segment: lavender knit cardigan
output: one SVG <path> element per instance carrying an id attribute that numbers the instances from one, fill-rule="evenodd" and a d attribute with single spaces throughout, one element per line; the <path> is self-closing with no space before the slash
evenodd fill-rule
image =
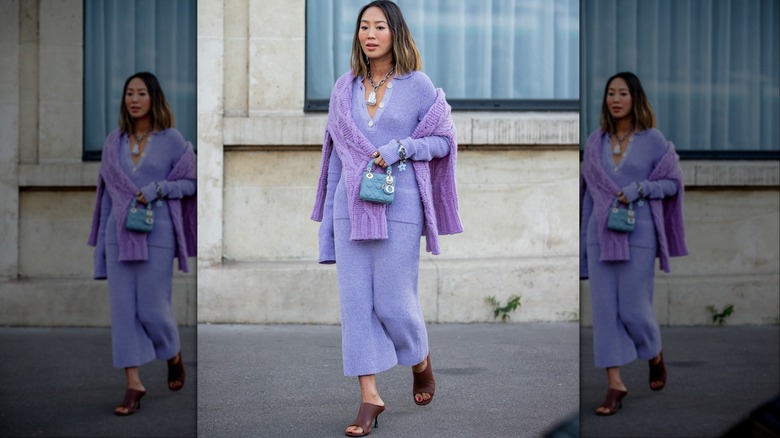
<path id="1" fill-rule="evenodd" d="M 600 261 L 618 261 L 630 259 L 627 233 L 615 232 L 607 229 L 608 212 L 616 195 L 621 189 L 606 173 L 601 164 L 601 140 L 603 135 L 600 129 L 589 136 L 585 149 L 580 181 L 580 205 L 587 189 L 590 192 L 594 202 L 594 212 L 598 225 L 600 250 L 601 254 Z M 683 203 L 684 179 L 679 163 L 679 158 L 672 143 L 668 142 L 667 150 L 649 176 L 648 181 L 667 179 L 675 181 L 679 188 L 675 196 L 648 200 L 658 241 L 657 255 L 660 261 L 660 268 L 666 272 L 670 272 L 669 257 L 687 255 L 688 251 L 685 240 L 682 207 Z M 582 222 L 588 218 L 581 218 Z"/>
<path id="2" fill-rule="evenodd" d="M 361 132 L 352 118 L 352 84 L 355 77 L 349 72 L 340 77 L 335 84 L 331 97 L 323 147 L 321 170 L 315 202 L 311 218 L 316 221 L 322 221 L 328 182 L 327 178 L 330 155 L 335 147 L 338 151 L 343 167 L 342 174 L 345 179 L 349 201 L 348 208 L 351 224 L 351 240 L 364 240 L 387 239 L 386 205 L 366 202 L 359 199 L 359 190 L 362 173 L 368 159 L 377 149 Z M 444 92 L 437 88 L 437 98 L 412 134 L 412 138 L 435 136 L 444 137 L 450 146 L 450 153 L 445 157 L 433 159 L 429 162 L 413 161 L 425 218 L 422 232 L 426 237 L 426 251 L 439 255 L 438 235 L 459 233 L 463 231 L 458 211 L 458 200 L 455 179 L 455 164 L 457 157 L 457 144 L 455 127 L 451 117 L 451 108 L 446 102 Z"/>
<path id="3" fill-rule="evenodd" d="M 88 244 L 93 247 L 97 245 L 103 194 L 104 190 L 108 190 L 112 203 L 112 209 L 115 215 L 119 248 L 119 261 L 139 261 L 148 260 L 148 252 L 146 234 L 130 231 L 125 228 L 127 213 L 133 198 L 139 190 L 122 170 L 120 163 L 120 142 L 121 134 L 118 128 L 108 136 L 104 144 L 102 161 L 97 186 L 96 202 Z M 176 239 L 176 251 L 180 270 L 188 272 L 187 256 L 196 256 L 197 218 L 196 197 L 189 196 L 182 199 L 171 199 L 167 200 Z M 181 179 L 196 179 L 197 160 L 191 145 L 188 144 L 187 149 L 166 178 L 169 182 Z M 102 267 L 96 266 L 96 271 L 100 271 Z"/>

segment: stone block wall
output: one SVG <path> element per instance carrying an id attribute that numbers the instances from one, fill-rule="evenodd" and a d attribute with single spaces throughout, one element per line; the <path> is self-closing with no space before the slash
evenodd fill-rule
<path id="1" fill-rule="evenodd" d="M 325 117 L 323 113 L 304 114 L 305 30 L 305 0 L 278 3 L 269 0 L 198 0 L 199 255 L 196 274 L 175 274 L 174 299 L 179 323 L 339 322 L 335 267 L 317 265 L 317 224 L 308 219 L 314 196 Z M 107 283 L 92 280 L 91 248 L 86 246 L 99 163 L 82 161 L 83 29 L 83 0 L 4 0 L 0 5 L 0 228 L 0 325 L 108 326 Z M 583 326 L 591 323 L 587 284 L 578 280 L 578 115 L 574 113 L 455 112 L 460 145 L 458 177 L 465 234 L 442 237 L 443 255 L 434 257 L 421 252 L 420 295 L 427 320 L 435 322 L 491 321 L 493 316 L 483 299 L 490 294 L 505 302 L 513 294 L 522 295 L 521 308 L 512 315 L 512 321 L 554 321 L 580 319 Z M 662 325 L 711 324 L 706 306 L 736 305 L 728 324 L 777 324 L 780 295 L 780 216 L 780 163 L 761 161 L 683 161 L 687 187 L 685 213 L 691 256 L 672 260 L 673 273 L 656 275 L 656 309 Z"/>
<path id="2" fill-rule="evenodd" d="M 655 294 L 654 301 L 656 315 L 661 325 L 706 325 L 714 323 L 708 305 L 720 310 L 734 304 L 734 312 L 725 322 L 729 324 L 780 324 L 780 310 L 780 191 L 776 188 L 758 190 L 754 188 L 738 189 L 708 189 L 694 187 L 686 192 L 684 210 L 689 255 L 671 259 L 671 273 L 659 272 L 656 262 Z M 588 281 L 583 281 L 581 292 L 582 325 L 591 326 L 592 316 Z M 692 166 L 686 165 L 686 178 L 697 170 Z"/>
<path id="3" fill-rule="evenodd" d="M 25 326 L 109 326 L 107 283 L 92 279 L 92 248 L 86 244 L 91 224 L 99 162 L 82 162 L 83 141 L 83 0 L 10 0 L 0 3 L 0 58 L 4 60 L 0 72 L 0 249 L 0 325 Z M 174 280 L 174 302 L 178 323 L 193 325 L 196 319 L 195 273 L 184 275 L 177 273 Z"/>

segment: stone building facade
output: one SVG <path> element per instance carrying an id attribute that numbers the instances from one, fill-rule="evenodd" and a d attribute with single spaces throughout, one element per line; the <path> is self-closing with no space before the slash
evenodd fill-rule
<path id="1" fill-rule="evenodd" d="M 7 0 L 0 4 L 0 180 L 0 324 L 27 326 L 106 326 L 110 324 L 107 282 L 92 280 L 92 249 L 87 244 L 94 204 L 99 162 L 83 162 L 84 34 L 82 0 Z M 176 271 L 174 282 L 174 302 L 178 323 L 193 325 L 196 320 L 195 272 L 183 275 Z"/>
<path id="2" fill-rule="evenodd" d="M 326 114 L 304 113 L 305 31 L 305 0 L 199 0 L 198 5 L 198 76 L 199 250 L 197 274 L 175 275 L 174 299 L 179 323 L 339 323 L 335 267 L 317 265 L 317 224 L 309 219 L 314 197 Z M 31 326 L 108 326 L 107 283 L 92 280 L 91 248 L 86 246 L 99 163 L 83 161 L 83 0 L 5 0 L 0 9 L 0 225 L 0 324 Z M 454 112 L 460 146 L 457 175 L 465 233 L 442 238 L 442 256 L 421 255 L 420 292 L 425 317 L 432 322 L 493 321 L 487 295 L 503 301 L 520 294 L 522 307 L 512 314 L 512 322 L 590 320 L 587 283 L 578 281 L 578 226 L 579 116 L 573 112 Z M 780 322 L 780 163 L 773 161 L 683 161 L 687 187 L 684 210 L 691 256 L 672 260 L 673 273 L 656 276 L 656 308 L 662 325 L 711 324 L 706 306 L 736 305 L 729 323 L 759 324 Z"/>
<path id="3" fill-rule="evenodd" d="M 339 319 L 335 267 L 317 265 L 317 224 L 309 219 L 316 189 L 326 113 L 304 113 L 305 31 L 305 1 L 206 0 L 199 2 L 199 153 L 200 197 L 198 289 L 199 322 L 278 323 L 282 322 L 337 323 Z M 484 303 L 488 295 L 505 302 L 513 293 L 521 296 L 522 308 L 512 315 L 512 321 L 576 319 L 578 310 L 577 249 L 578 113 L 455 112 L 459 144 L 457 177 L 464 234 L 442 237 L 442 255 L 421 254 L 420 293 L 426 319 L 438 322 L 492 321 L 492 309 Z"/>

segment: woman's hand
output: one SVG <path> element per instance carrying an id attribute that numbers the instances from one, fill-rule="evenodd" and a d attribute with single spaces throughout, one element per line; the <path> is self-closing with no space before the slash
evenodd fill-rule
<path id="1" fill-rule="evenodd" d="M 137 191 L 136 196 L 137 201 L 144 205 L 146 205 L 148 201 L 146 199 L 142 193 Z"/>
<path id="2" fill-rule="evenodd" d="M 628 205 L 629 203 L 628 199 L 627 199 L 622 191 L 618 193 L 617 196 L 620 202 L 625 205 Z"/>
<path id="3" fill-rule="evenodd" d="M 375 158 L 375 159 L 374 163 L 379 166 L 383 168 L 387 168 L 387 164 L 383 158 L 381 156 L 379 151 L 376 151 L 375 153 L 371 155 L 371 158 Z"/>

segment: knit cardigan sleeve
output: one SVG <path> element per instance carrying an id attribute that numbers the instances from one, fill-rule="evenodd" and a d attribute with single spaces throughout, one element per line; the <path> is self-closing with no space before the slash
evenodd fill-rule
<path id="1" fill-rule="evenodd" d="M 329 163 L 330 157 L 333 150 L 333 138 L 326 125 L 323 142 L 321 158 L 320 171 L 314 205 L 310 218 L 315 221 L 321 222 L 323 218 L 325 201 L 327 196 L 327 187 Z M 337 81 L 332 90 L 330 98 L 328 114 L 328 125 L 335 122 L 335 115 L 337 108 L 337 92 L 340 84 L 349 80 L 349 73 L 345 73 Z"/>
<path id="2" fill-rule="evenodd" d="M 591 217 L 593 210 L 593 199 L 589 192 L 588 192 L 585 180 L 581 175 L 580 180 L 580 264 L 580 278 L 585 279 L 589 277 L 588 271 L 587 248 L 587 235 L 588 223 Z"/>
<path id="3" fill-rule="evenodd" d="M 324 204 L 322 217 L 319 229 L 319 264 L 332 264 L 336 263 L 335 243 L 334 232 L 334 220 L 333 207 L 336 188 L 341 176 L 341 171 L 342 165 L 337 153 L 331 152 L 327 169 L 326 194 Z"/>
<path id="4" fill-rule="evenodd" d="M 106 249 L 105 242 L 106 230 L 108 218 L 112 210 L 112 201 L 102 173 L 106 161 L 101 162 L 101 171 L 98 176 L 96 187 L 95 207 L 94 208 L 90 232 L 87 243 L 90 246 L 94 247 L 93 254 L 93 278 L 97 280 L 107 279 Z M 118 138 L 118 130 L 112 133 L 108 138 Z M 107 139 L 104 149 L 110 143 Z"/>
<path id="5" fill-rule="evenodd" d="M 94 268 L 93 278 L 97 280 L 107 279 L 106 246 L 106 230 L 108 218 L 111 212 L 112 206 L 111 200 L 108 191 L 104 190 L 104 185 L 101 178 L 99 178 L 94 217 L 97 218 L 97 225 L 93 224 L 93 230 L 95 230 L 90 237 L 89 244 L 94 247 L 93 254 L 93 270 Z"/>

